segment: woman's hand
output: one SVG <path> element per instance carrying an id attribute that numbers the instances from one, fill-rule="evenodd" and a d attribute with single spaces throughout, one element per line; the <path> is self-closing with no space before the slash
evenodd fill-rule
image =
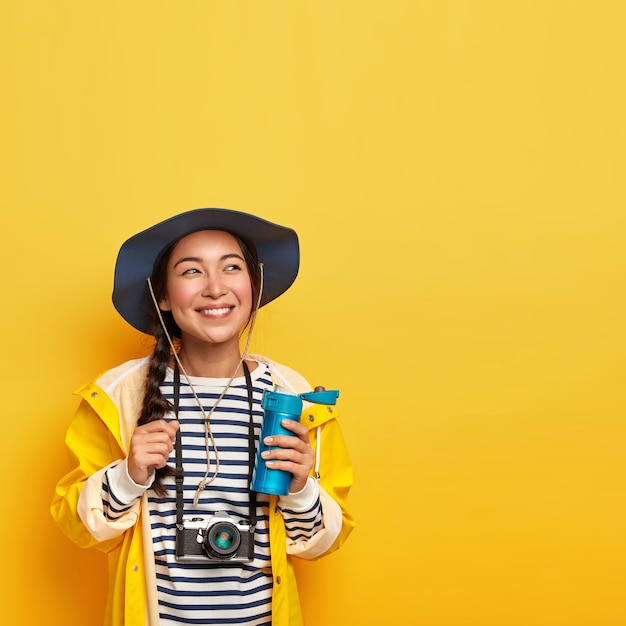
<path id="1" fill-rule="evenodd" d="M 268 468 L 289 471 L 293 476 L 289 489 L 290 493 L 296 493 L 302 490 L 305 486 L 314 462 L 314 452 L 309 442 L 309 431 L 305 426 L 294 420 L 286 419 L 281 422 L 282 427 L 293 432 L 295 436 L 276 435 L 264 439 L 265 445 L 277 448 L 263 452 L 262 456 Z"/>
<path id="2" fill-rule="evenodd" d="M 128 457 L 128 470 L 131 478 L 137 485 L 145 485 L 157 468 L 161 468 L 165 466 L 172 450 L 179 425 L 178 421 L 165 422 L 162 418 L 137 427 L 132 435 Z"/>

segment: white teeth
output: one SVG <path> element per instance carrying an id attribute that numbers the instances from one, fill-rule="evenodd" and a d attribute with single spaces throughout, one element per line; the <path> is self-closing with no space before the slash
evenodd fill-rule
<path id="1" fill-rule="evenodd" d="M 224 315 L 230 311 L 230 307 L 223 307 L 225 308 L 213 309 L 206 309 L 201 311 L 202 315 L 215 316 Z"/>

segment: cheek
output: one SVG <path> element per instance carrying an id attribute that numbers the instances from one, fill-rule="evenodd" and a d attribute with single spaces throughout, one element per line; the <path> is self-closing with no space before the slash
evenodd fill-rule
<path id="1" fill-rule="evenodd" d="M 179 306 L 187 304 L 193 299 L 194 293 L 190 288 L 185 286 L 185 284 L 175 284 L 168 287 L 167 298 L 166 300 L 170 309 Z"/>
<path id="2" fill-rule="evenodd" d="M 241 301 L 252 301 L 252 287 L 248 279 L 244 280 L 246 281 L 242 280 L 238 286 L 237 292 Z"/>
<path id="3" fill-rule="evenodd" d="M 245 312 L 246 316 L 250 316 L 253 309 L 253 304 L 252 287 L 248 279 L 244 280 L 238 280 L 236 284 L 231 284 L 232 291 L 236 296 L 238 301 L 242 308 L 242 312 Z"/>

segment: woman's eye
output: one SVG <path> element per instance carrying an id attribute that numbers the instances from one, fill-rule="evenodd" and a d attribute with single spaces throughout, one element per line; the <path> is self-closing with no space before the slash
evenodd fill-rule
<path id="1" fill-rule="evenodd" d="M 182 273 L 182 275 L 190 275 L 196 273 L 198 273 L 198 270 L 195 268 L 191 268 L 184 270 Z"/>
<path id="2" fill-rule="evenodd" d="M 241 269 L 241 266 L 240 266 L 236 264 L 232 264 L 225 267 L 226 271 L 236 271 Z"/>

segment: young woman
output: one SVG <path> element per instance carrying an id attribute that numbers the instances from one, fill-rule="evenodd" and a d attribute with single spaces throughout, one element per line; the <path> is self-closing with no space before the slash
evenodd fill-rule
<path id="1" fill-rule="evenodd" d="M 300 258 L 296 232 L 245 213 L 221 209 L 200 209 L 175 216 L 140 233 L 123 243 L 116 265 L 113 301 L 121 316 L 134 327 L 155 337 L 153 355 L 111 369 L 76 392 L 83 398 L 65 438 L 74 467 L 58 484 L 51 511 L 63 531 L 81 547 L 95 546 L 108 553 L 110 582 L 105 624 L 132 626 L 176 624 L 271 624 L 289 626 L 303 623 L 291 558 L 316 559 L 340 547 L 354 524 L 344 505 L 352 480 L 351 466 L 333 406 L 304 402 L 302 420 L 283 420 L 284 433 L 259 442 L 264 415 L 263 396 L 278 385 L 287 393 L 300 394 L 312 391 L 309 383 L 293 370 L 240 349 L 242 334 L 248 329 L 248 344 L 258 309 L 287 290 L 297 275 Z M 261 442 L 266 472 L 289 472 L 288 492 L 266 494 L 250 489 L 256 452 Z"/>

